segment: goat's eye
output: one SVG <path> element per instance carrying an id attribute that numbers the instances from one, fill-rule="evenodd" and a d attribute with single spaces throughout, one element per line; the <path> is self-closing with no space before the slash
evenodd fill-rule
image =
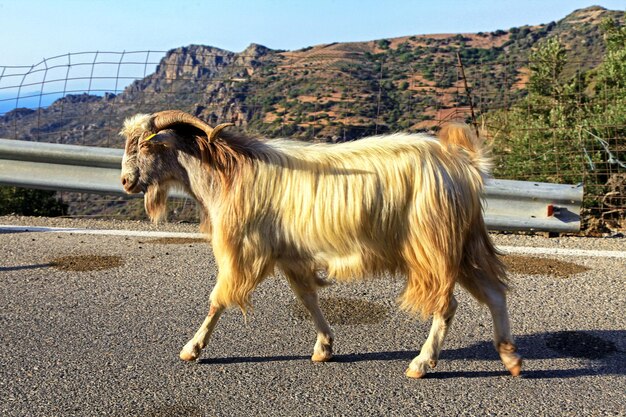
<path id="1" fill-rule="evenodd" d="M 144 141 L 140 141 L 139 146 L 139 148 L 140 152 L 144 152 L 144 153 L 149 151 L 151 147 L 151 144 L 149 143 Z"/>

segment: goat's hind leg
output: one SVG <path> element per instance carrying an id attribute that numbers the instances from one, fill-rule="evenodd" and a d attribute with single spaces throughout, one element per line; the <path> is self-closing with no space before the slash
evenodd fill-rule
<path id="1" fill-rule="evenodd" d="M 503 290 L 489 289 L 485 291 L 485 301 L 491 313 L 494 327 L 494 344 L 506 369 L 510 372 L 512 376 L 517 376 L 521 373 L 522 359 L 520 355 L 516 353 L 517 349 L 511 334 L 509 318 L 506 301 L 506 296 Z"/>
<path id="2" fill-rule="evenodd" d="M 319 306 L 319 302 L 317 293 L 317 289 L 323 282 L 316 276 L 314 271 L 296 271 L 283 267 L 284 272 L 292 289 L 307 310 L 310 314 L 315 326 L 317 333 L 317 338 L 311 360 L 315 362 L 324 362 L 329 361 L 332 357 L 332 352 L 333 336 L 332 331 Z"/>
<path id="3" fill-rule="evenodd" d="M 514 377 L 520 375 L 522 364 L 522 359 L 520 355 L 516 353 L 517 349 L 511 334 L 509 317 L 506 300 L 506 286 L 496 278 L 493 278 L 485 272 L 479 271 L 474 271 L 474 273 L 468 276 L 461 276 L 461 284 L 480 302 L 486 304 L 490 311 L 493 320 L 494 340 L 494 345 L 505 367 Z"/>
<path id="4" fill-rule="evenodd" d="M 451 294 L 447 310 L 443 313 L 437 313 L 433 314 L 433 319 L 429 335 L 422 347 L 418 356 L 413 359 L 406 372 L 407 376 L 413 378 L 421 378 L 426 375 L 428 369 L 434 368 L 437 364 L 439 356 L 443 346 L 444 341 L 454 317 L 458 303 L 455 298 Z"/>

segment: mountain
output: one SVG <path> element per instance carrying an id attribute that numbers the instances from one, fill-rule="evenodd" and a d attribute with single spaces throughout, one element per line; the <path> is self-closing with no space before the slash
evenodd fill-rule
<path id="1" fill-rule="evenodd" d="M 477 113 L 508 106 L 524 95 L 528 74 L 528 53 L 547 37 L 558 36 L 568 49 L 568 66 L 563 74 L 568 76 L 594 68 L 601 62 L 605 47 L 598 24 L 605 18 L 623 21 L 623 13 L 596 6 L 575 11 L 560 21 L 487 33 L 419 35 L 362 42 L 324 44 L 293 51 L 280 51 L 253 44 L 239 54 L 209 46 L 193 45 L 166 52 L 153 74 L 134 82 L 118 95 L 68 95 L 41 109 L 15 109 L 0 117 L 0 137 L 39 141 L 119 147 L 123 144 L 116 134 L 124 118 L 138 112 L 150 112 L 172 108 L 185 110 L 213 123 L 233 121 L 242 128 L 268 136 L 289 136 L 311 140 L 349 140 L 373 133 L 400 130 L 418 130 L 431 128 L 442 120 L 467 117 L 469 103 L 458 63 L 458 52 L 472 93 Z"/>

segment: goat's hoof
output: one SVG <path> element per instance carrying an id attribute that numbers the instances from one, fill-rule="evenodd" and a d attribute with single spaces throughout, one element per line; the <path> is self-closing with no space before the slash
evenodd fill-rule
<path id="1" fill-rule="evenodd" d="M 513 377 L 516 377 L 520 375 L 522 366 L 522 361 L 520 358 L 519 361 L 513 366 L 508 369 L 508 370 Z"/>
<path id="2" fill-rule="evenodd" d="M 325 342 L 318 340 L 315 345 L 313 350 L 313 354 L 311 358 L 312 362 L 326 362 L 331 360 L 333 356 L 332 349 L 332 338 L 328 338 Z"/>
<path id="3" fill-rule="evenodd" d="M 417 370 L 411 369 L 410 367 L 406 370 L 405 374 L 407 377 L 412 378 L 419 379 L 423 378 L 426 374 L 426 372 L 422 372 Z"/>
<path id="4" fill-rule="evenodd" d="M 199 355 L 199 349 L 195 347 L 191 348 L 184 347 L 181 351 L 179 355 L 180 359 L 184 361 L 193 361 L 197 359 Z"/>
<path id="5" fill-rule="evenodd" d="M 327 362 L 331 360 L 333 356 L 332 353 L 314 353 L 310 359 L 314 362 Z"/>

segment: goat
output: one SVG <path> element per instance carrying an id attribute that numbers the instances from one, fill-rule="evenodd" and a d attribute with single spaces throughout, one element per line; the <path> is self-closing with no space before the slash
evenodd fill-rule
<path id="1" fill-rule="evenodd" d="M 278 267 L 284 274 L 294 292 L 311 315 L 318 335 L 311 360 L 321 362 L 332 359 L 333 333 L 319 307 L 317 289 L 328 284 L 317 272 L 326 269 L 329 278 L 342 281 L 386 273 L 406 275 L 406 286 L 399 300 L 400 308 L 434 318 L 427 340 L 406 371 L 406 376 L 420 378 L 435 366 L 458 304 L 452 292 L 457 282 L 490 309 L 494 325 L 494 344 L 506 368 L 514 377 L 520 374 L 522 362 L 511 335 L 506 300 L 506 271 L 484 225 L 481 203 L 485 177 L 489 175 L 490 161 L 487 146 L 464 125 L 453 125 L 443 129 L 437 137 L 421 134 L 395 134 L 371 137 L 337 145 L 300 143 L 287 140 L 258 140 L 235 132 L 223 131 L 229 124 L 214 127 L 182 111 L 170 110 L 147 115 L 139 114 L 127 119 L 120 134 L 126 138 L 121 178 L 126 193 L 145 193 L 145 210 L 154 222 L 165 214 L 168 189 L 181 188 L 198 201 L 203 217 L 201 228 L 210 238 L 218 267 L 217 281 L 210 295 L 210 309 L 202 325 L 180 352 L 181 360 L 197 360 L 224 309 L 237 304 L 245 314 L 252 290 Z"/>

